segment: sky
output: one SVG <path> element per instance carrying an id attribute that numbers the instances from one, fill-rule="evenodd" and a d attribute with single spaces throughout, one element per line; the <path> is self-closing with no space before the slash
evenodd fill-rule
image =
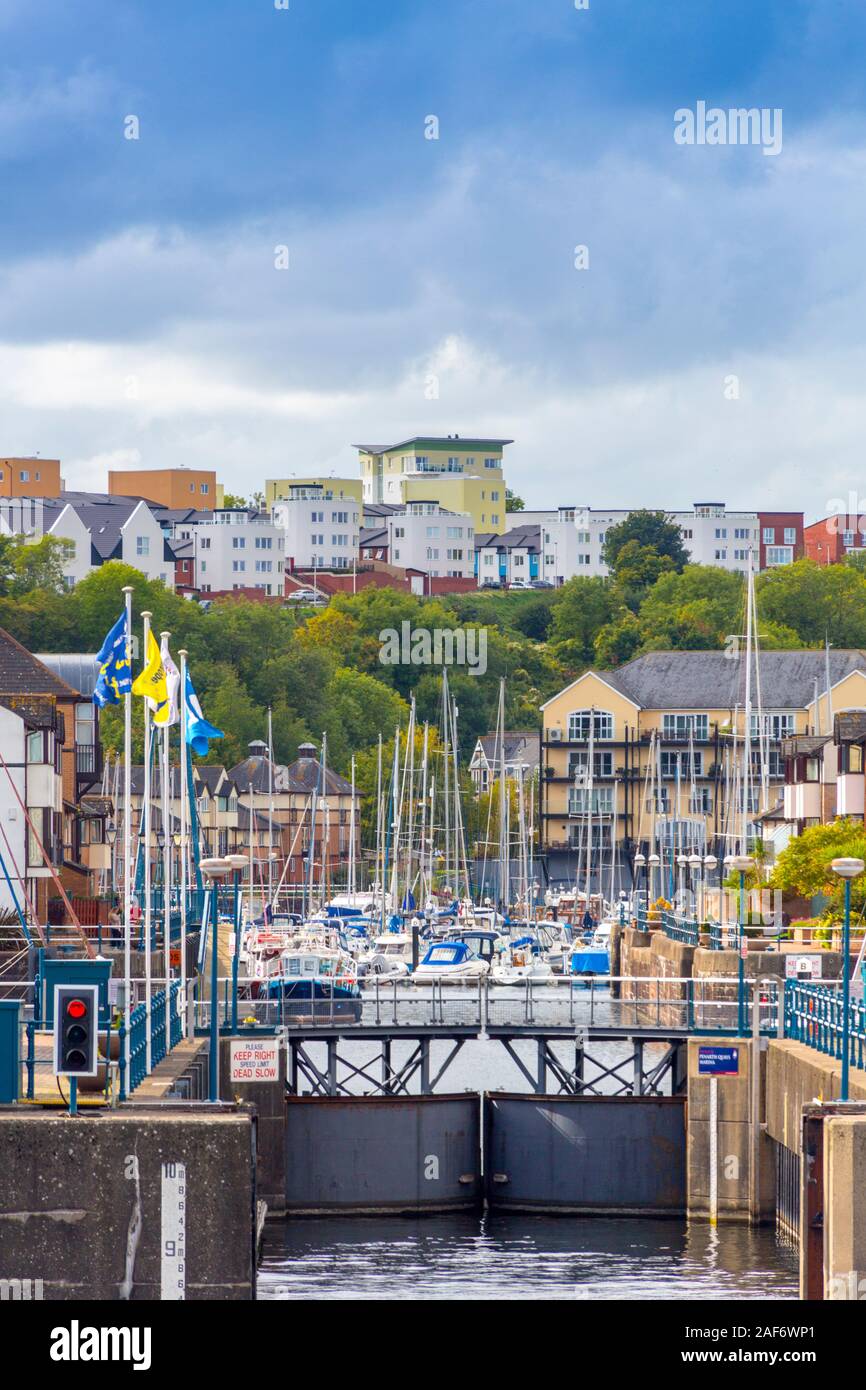
<path id="1" fill-rule="evenodd" d="M 358 473 L 355 442 L 395 442 L 416 434 L 508 437 L 506 479 L 529 505 L 688 507 L 694 501 L 805 511 L 808 522 L 853 492 L 866 500 L 866 236 L 866 5 L 848 0 L 587 0 L 398 0 L 0 0 L 0 454 L 60 457 L 68 487 L 104 490 L 107 467 L 213 467 L 229 490 L 249 494 L 270 477 Z M 676 112 L 706 108 L 780 111 L 781 150 L 767 155 L 760 144 L 678 143 Z"/>

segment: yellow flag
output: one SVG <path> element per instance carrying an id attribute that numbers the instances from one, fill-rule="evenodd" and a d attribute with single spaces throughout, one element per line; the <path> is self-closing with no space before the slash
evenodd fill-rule
<path id="1" fill-rule="evenodd" d="M 146 656 L 146 664 L 132 686 L 132 693 L 147 699 L 153 709 L 167 701 L 168 693 L 166 674 L 159 647 L 152 633 L 149 631 Z"/>

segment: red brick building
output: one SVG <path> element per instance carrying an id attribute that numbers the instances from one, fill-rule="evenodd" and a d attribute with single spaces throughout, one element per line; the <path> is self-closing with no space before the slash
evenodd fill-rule
<path id="1" fill-rule="evenodd" d="M 800 512 L 782 512 L 758 511 L 760 550 L 759 569 L 763 570 L 791 563 L 803 557 L 805 553 L 804 532 L 804 514 Z"/>
<path id="2" fill-rule="evenodd" d="M 805 528 L 804 536 L 806 556 L 819 564 L 841 563 L 849 551 L 858 551 L 866 548 L 866 534 L 861 528 L 859 518 L 843 514 L 831 516 L 816 522 Z"/>

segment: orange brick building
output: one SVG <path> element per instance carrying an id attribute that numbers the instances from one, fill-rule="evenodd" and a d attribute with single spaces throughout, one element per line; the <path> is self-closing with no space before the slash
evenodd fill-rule
<path id="1" fill-rule="evenodd" d="M 200 510 L 209 510 L 218 505 L 216 475 L 214 471 L 180 468 L 150 470 L 128 469 L 108 471 L 108 495 L 141 498 L 167 508 L 180 509 L 194 507 Z"/>
<path id="2" fill-rule="evenodd" d="M 0 458 L 0 497 L 59 497 L 65 489 L 60 473 L 60 461 L 54 458 Z"/>

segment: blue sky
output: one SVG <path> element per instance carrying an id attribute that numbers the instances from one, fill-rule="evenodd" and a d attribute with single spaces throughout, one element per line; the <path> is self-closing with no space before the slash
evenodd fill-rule
<path id="1" fill-rule="evenodd" d="M 291 0 L 288 12 L 261 0 L 0 0 L 0 167 L 5 195 L 0 230 L 0 406 L 4 452 L 60 455 L 70 486 L 103 487 L 106 465 L 210 465 L 235 490 L 284 473 L 356 472 L 351 442 L 426 432 L 513 436 L 508 477 L 530 503 L 689 505 L 701 492 L 740 506 L 804 507 L 810 519 L 863 482 L 866 151 L 866 7 L 854 0 L 591 0 L 586 12 L 566 0 Z M 707 105 L 782 108 L 784 145 L 776 158 L 754 147 L 679 147 L 673 139 L 675 109 Z M 589 246 L 589 269 L 574 270 L 575 245 Z M 126 116 L 139 118 L 140 139 L 123 139 Z M 273 268 L 277 245 L 289 247 L 290 269 Z M 428 115 L 439 118 L 439 140 L 423 138 Z"/>

